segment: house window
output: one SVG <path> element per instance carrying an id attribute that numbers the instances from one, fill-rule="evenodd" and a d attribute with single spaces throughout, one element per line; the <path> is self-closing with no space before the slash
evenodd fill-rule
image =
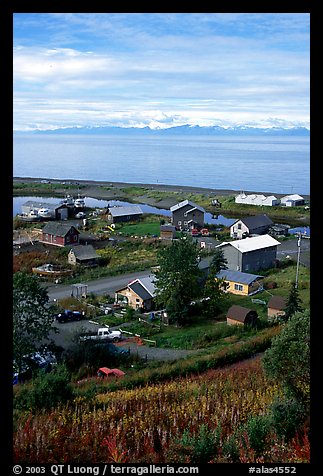
<path id="1" fill-rule="evenodd" d="M 184 212 L 184 217 L 187 217 L 187 212 Z"/>
<path id="2" fill-rule="evenodd" d="M 76 243 L 77 239 L 77 235 L 74 235 L 74 240 Z"/>
<path id="3" fill-rule="evenodd" d="M 178 221 L 178 225 L 182 225 L 182 222 L 180 221 Z"/>
<path id="4" fill-rule="evenodd" d="M 243 291 L 243 286 L 240 284 L 236 284 L 235 282 L 234 287 L 234 289 L 238 291 Z"/>
<path id="5" fill-rule="evenodd" d="M 139 303 L 140 301 L 140 299 L 136 298 L 136 303 Z"/>
<path id="6" fill-rule="evenodd" d="M 242 226 L 240 222 L 238 225 L 238 230 L 241 230 Z"/>
<path id="7" fill-rule="evenodd" d="M 184 226 L 188 224 L 188 222 L 186 221 L 184 221 Z"/>

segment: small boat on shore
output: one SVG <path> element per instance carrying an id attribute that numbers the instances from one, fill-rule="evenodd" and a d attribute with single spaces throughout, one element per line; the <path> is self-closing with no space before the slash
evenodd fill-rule
<path id="1" fill-rule="evenodd" d="M 85 208 L 85 202 L 84 197 L 80 196 L 80 194 L 78 194 L 78 196 L 74 201 L 74 207 L 77 208 Z"/>
<path id="2" fill-rule="evenodd" d="M 30 222 L 39 221 L 41 218 L 41 216 L 39 216 L 37 211 L 35 210 L 31 210 L 29 213 L 17 214 L 17 218 L 23 221 Z"/>

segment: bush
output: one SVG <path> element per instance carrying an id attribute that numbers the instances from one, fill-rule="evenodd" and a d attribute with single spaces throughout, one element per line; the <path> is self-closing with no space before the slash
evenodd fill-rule
<path id="1" fill-rule="evenodd" d="M 256 456 L 260 456 L 264 452 L 266 445 L 266 440 L 271 428 L 271 421 L 270 416 L 266 415 L 261 415 L 257 416 L 251 416 L 248 420 L 246 424 L 246 430 L 248 435 L 249 443 L 250 447 L 256 452 Z"/>
<path id="2" fill-rule="evenodd" d="M 37 410 L 44 408 L 48 409 L 54 407 L 58 404 L 67 402 L 73 395 L 72 387 L 70 383 L 70 376 L 65 366 L 60 365 L 47 375 L 41 371 L 36 378 L 33 379 L 32 383 L 22 388 L 16 395 L 14 403 L 14 407 L 18 409 Z"/>
<path id="3" fill-rule="evenodd" d="M 306 418 L 306 412 L 304 407 L 301 403 L 294 399 L 287 399 L 282 401 L 277 399 L 270 407 L 271 413 L 272 423 L 278 436 L 282 438 L 286 441 L 290 441 L 294 437 L 297 430 L 301 427 L 304 422 Z"/>

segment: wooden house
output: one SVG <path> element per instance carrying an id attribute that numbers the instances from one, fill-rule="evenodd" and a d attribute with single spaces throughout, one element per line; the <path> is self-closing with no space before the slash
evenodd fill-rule
<path id="1" fill-rule="evenodd" d="M 223 279 L 227 285 L 226 291 L 233 294 L 249 296 L 255 294 L 263 289 L 263 282 L 264 278 L 263 276 L 240 272 L 240 271 L 225 270 L 221 270 L 215 277 L 217 279 Z"/>
<path id="2" fill-rule="evenodd" d="M 115 304 L 125 304 L 137 310 L 150 311 L 153 307 L 153 300 L 155 296 L 155 287 L 153 277 L 149 276 L 138 279 L 135 279 L 125 286 L 115 291 Z"/>
<path id="3" fill-rule="evenodd" d="M 160 238 L 164 240 L 171 240 L 175 238 L 176 234 L 176 230 L 175 226 L 168 224 L 164 224 L 166 225 L 160 225 Z"/>
<path id="4" fill-rule="evenodd" d="M 193 228 L 201 229 L 204 225 L 204 217 L 205 211 L 203 208 L 188 200 L 186 200 L 177 204 L 170 208 L 170 210 L 172 213 L 172 224 L 179 230 L 190 230 Z"/>
<path id="5" fill-rule="evenodd" d="M 272 296 L 269 301 L 267 307 L 268 316 L 268 320 L 273 320 L 277 318 L 277 317 L 281 317 L 285 316 L 285 310 L 287 302 L 288 301 L 284 298 L 280 296 Z"/>
<path id="6" fill-rule="evenodd" d="M 110 207 L 108 210 L 108 218 L 112 223 L 116 223 L 133 221 L 137 220 L 142 216 L 143 212 L 140 206 L 136 205 L 132 205 L 134 206 L 120 206 Z"/>
<path id="7" fill-rule="evenodd" d="M 265 234 L 269 231 L 270 226 L 273 225 L 272 220 L 265 214 L 260 215 L 251 216 L 239 219 L 231 225 L 230 230 L 230 236 L 235 239 L 242 239 L 252 234 L 256 234 L 260 235 Z"/>
<path id="8" fill-rule="evenodd" d="M 246 272 L 270 268 L 275 266 L 277 255 L 277 247 L 281 243 L 267 234 L 255 237 L 249 237 L 244 239 L 221 243 L 217 248 L 222 248 L 224 257 L 227 261 L 227 266 L 230 270 Z"/>
<path id="9" fill-rule="evenodd" d="M 67 223 L 55 222 L 48 222 L 42 230 L 42 234 L 41 241 L 44 243 L 53 245 L 58 246 L 70 246 L 75 245 L 79 243 L 79 232 L 74 226 Z"/>
<path id="10" fill-rule="evenodd" d="M 251 309 L 246 308 L 242 306 L 236 305 L 232 305 L 228 311 L 226 316 L 228 325 L 238 325 L 243 326 L 245 325 L 256 326 L 258 319 L 258 315 L 256 311 Z"/>
<path id="11" fill-rule="evenodd" d="M 92 245 L 79 245 L 77 246 L 73 246 L 70 250 L 68 254 L 68 263 L 72 265 L 79 264 L 88 267 L 92 267 L 97 265 L 98 257 L 94 248 Z"/>

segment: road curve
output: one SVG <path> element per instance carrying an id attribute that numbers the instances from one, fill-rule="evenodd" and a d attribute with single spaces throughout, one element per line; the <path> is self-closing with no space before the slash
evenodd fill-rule
<path id="1" fill-rule="evenodd" d="M 87 290 L 88 294 L 92 293 L 96 295 L 104 295 L 108 294 L 114 296 L 115 291 L 120 288 L 126 285 L 131 281 L 137 278 L 141 278 L 146 277 L 152 274 L 150 269 L 145 271 L 137 272 L 120 275 L 116 276 L 101 278 L 97 280 L 89 281 L 88 282 L 80 281 L 88 286 Z M 47 287 L 49 299 L 50 301 L 54 301 L 54 299 L 60 299 L 71 296 L 72 289 L 71 285 L 49 284 L 47 283 L 43 285 Z"/>

